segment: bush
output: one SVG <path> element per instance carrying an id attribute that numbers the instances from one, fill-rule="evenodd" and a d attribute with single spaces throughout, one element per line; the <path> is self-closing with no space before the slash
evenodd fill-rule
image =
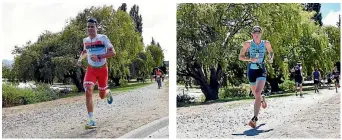
<path id="1" fill-rule="evenodd" d="M 77 93 L 78 92 L 78 88 L 74 85 L 73 84 L 71 89 L 73 90 L 71 91 Z"/>
<path id="2" fill-rule="evenodd" d="M 242 97 L 246 97 L 248 96 L 250 91 L 250 87 L 249 84 L 242 84 L 241 86 L 237 87 L 227 87 L 223 89 L 219 92 L 219 97 L 220 99 L 224 99 L 230 97 L 228 98 L 233 98 L 238 97 L 238 98 Z"/>
<path id="3" fill-rule="evenodd" d="M 180 107 L 186 104 L 191 103 L 192 100 L 194 100 L 194 97 L 192 97 L 187 94 L 178 94 L 177 97 L 177 107 Z"/>
<path id="4" fill-rule="evenodd" d="M 120 82 L 120 87 L 127 86 L 128 85 L 128 81 L 124 79 L 120 79 L 119 84 Z"/>
<path id="5" fill-rule="evenodd" d="M 40 102 L 53 100 L 58 98 L 58 93 L 52 89 L 51 89 L 49 84 L 39 84 L 38 83 L 37 88 L 35 92 L 35 95 L 36 101 Z"/>
<path id="6" fill-rule="evenodd" d="M 53 100 L 58 98 L 59 97 L 57 93 L 57 92 L 50 88 L 50 85 L 46 84 L 38 84 L 36 89 L 24 88 L 18 88 L 17 86 L 9 84 L 2 84 L 3 94 L 2 93 L 3 102 L 3 106 L 7 107 L 10 106 L 22 105 L 35 103 L 40 102 Z"/>
<path id="7" fill-rule="evenodd" d="M 286 80 L 281 84 L 279 86 L 280 88 L 285 91 L 294 91 L 295 89 L 295 82 L 290 80 Z"/>
<path id="8" fill-rule="evenodd" d="M 2 92 L 3 106 L 13 106 L 17 105 L 34 103 L 36 102 L 35 97 L 34 99 L 35 94 L 33 90 L 28 88 L 22 89 L 17 88 L 15 85 L 7 84 L 2 84 Z"/>

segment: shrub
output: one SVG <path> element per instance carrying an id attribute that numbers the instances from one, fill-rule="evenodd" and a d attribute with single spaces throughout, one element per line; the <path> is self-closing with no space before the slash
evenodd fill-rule
<path id="1" fill-rule="evenodd" d="M 50 85 L 46 84 L 38 84 L 36 89 L 26 88 L 18 88 L 17 86 L 10 84 L 2 84 L 3 94 L 2 93 L 3 102 L 3 106 L 7 107 L 8 106 L 12 106 L 30 104 L 40 102 L 53 100 L 58 98 L 59 97 L 57 93 L 57 92 L 50 88 Z"/>
<path id="2" fill-rule="evenodd" d="M 194 100 L 194 97 L 189 96 L 188 94 L 184 93 L 184 89 L 182 94 L 177 94 L 177 107 L 179 107 L 189 103 L 191 103 L 192 100 Z"/>
<path id="3" fill-rule="evenodd" d="M 280 88 L 285 91 L 294 91 L 295 89 L 295 82 L 290 80 L 286 80 L 281 84 L 279 86 Z"/>
<path id="4" fill-rule="evenodd" d="M 234 98 L 238 97 L 238 98 L 242 97 L 246 97 L 248 96 L 250 91 L 250 87 L 249 84 L 242 84 L 241 86 L 237 87 L 226 87 L 221 90 L 220 90 L 219 94 L 219 98 L 221 99 L 230 98 Z"/>
<path id="5" fill-rule="evenodd" d="M 49 84 L 38 84 L 36 89 L 35 94 L 36 101 L 40 102 L 53 100 L 58 98 L 58 94 L 55 90 L 51 89 Z"/>
<path id="6" fill-rule="evenodd" d="M 35 97 L 34 99 L 35 94 L 33 90 L 28 88 L 22 89 L 18 88 L 14 85 L 8 84 L 2 84 L 2 92 L 3 106 L 13 106 L 17 105 L 34 103 L 36 102 Z"/>
<path id="7" fill-rule="evenodd" d="M 124 79 L 120 79 L 119 84 L 120 82 L 120 87 L 127 86 L 128 82 L 128 81 Z"/>

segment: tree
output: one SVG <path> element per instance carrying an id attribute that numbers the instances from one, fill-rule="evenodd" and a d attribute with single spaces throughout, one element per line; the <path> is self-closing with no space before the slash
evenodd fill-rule
<path id="1" fill-rule="evenodd" d="M 127 5 L 128 4 L 124 3 L 118 8 L 118 11 L 121 10 L 125 12 L 127 11 Z"/>
<path id="2" fill-rule="evenodd" d="M 337 27 L 340 27 L 341 23 L 340 24 L 341 20 L 341 15 L 339 15 L 339 19 L 337 23 L 336 22 Z"/>
<path id="3" fill-rule="evenodd" d="M 129 13 L 133 20 L 136 28 L 136 31 L 140 33 L 141 35 L 142 33 L 142 25 L 143 25 L 142 21 L 142 17 L 139 13 L 139 6 L 135 5 L 134 4 L 130 11 L 130 13 Z"/>
<path id="4" fill-rule="evenodd" d="M 146 51 L 150 53 L 153 59 L 153 67 L 156 67 L 161 66 L 164 58 L 163 52 L 161 48 L 155 45 L 149 45 L 148 47 L 147 45 Z"/>
<path id="5" fill-rule="evenodd" d="M 133 75 L 134 77 L 143 78 L 143 79 L 147 78 L 150 72 L 153 67 L 153 59 L 150 53 L 150 52 L 146 51 L 148 52 L 143 52 L 139 53 L 136 57 L 132 62 L 132 64 L 135 75 Z"/>
<path id="6" fill-rule="evenodd" d="M 329 45 L 333 43 L 328 43 L 329 38 L 334 38 L 335 43 L 336 37 L 328 37 L 324 30 L 321 26 L 316 26 L 312 18 L 315 13 L 304 11 L 301 4 L 179 4 L 177 12 L 177 76 L 184 76 L 191 77 L 196 80 L 205 96 L 207 100 L 217 100 L 219 88 L 227 86 L 238 86 L 243 83 L 247 83 L 246 72 L 246 67 L 247 63 L 238 60 L 240 50 L 244 41 L 251 39 L 250 32 L 253 25 L 260 25 L 263 29 L 262 38 L 271 42 L 272 48 L 275 53 L 274 64 L 266 63 L 266 67 L 268 72 L 268 79 L 270 83 L 274 83 L 271 88 L 277 89 L 280 81 L 278 78 L 284 76 L 285 79 L 289 79 L 289 71 L 298 60 L 302 60 L 304 66 L 304 70 L 307 74 L 311 73 L 315 64 L 319 65 L 324 71 L 333 65 L 332 57 L 327 55 L 333 54 L 339 59 L 338 52 L 337 48 Z"/>
<path id="7" fill-rule="evenodd" d="M 95 17 L 98 21 L 100 34 L 105 34 L 112 43 L 117 53 L 116 57 L 108 59 L 107 63 L 109 68 L 109 79 L 115 83 L 118 87 L 120 84 L 120 80 L 124 80 L 129 74 L 129 65 L 136 57 L 138 53 L 142 52 L 144 47 L 139 33 L 135 31 L 135 26 L 132 19 L 129 14 L 121 10 L 116 12 L 113 8 L 113 6 L 104 6 L 102 7 L 92 7 L 85 9 L 74 18 L 70 19 L 61 32 L 53 33 L 47 31 L 42 33 L 38 38 L 37 42 L 33 43 L 29 42 L 21 47 L 17 46 L 13 52 L 16 56 L 13 68 L 17 79 L 24 82 L 33 80 L 37 82 L 52 83 L 56 80 L 66 83 L 70 80 L 75 84 L 79 92 L 84 91 L 83 86 L 83 78 L 85 74 L 86 65 L 87 61 L 83 61 L 83 67 L 77 67 L 75 65 L 83 48 L 83 44 L 82 40 L 87 36 L 86 31 L 86 22 L 89 17 Z"/>
<path id="8" fill-rule="evenodd" d="M 302 4 L 304 5 L 304 9 L 307 11 L 312 12 L 310 11 L 314 11 L 316 12 L 314 16 L 311 18 L 317 22 L 315 23 L 321 26 L 323 25 L 322 20 L 322 16 L 320 12 L 321 6 L 321 4 L 319 3 L 304 3 L 306 4 Z"/>
<path id="9" fill-rule="evenodd" d="M 153 37 L 152 36 L 152 40 L 150 44 L 153 45 L 157 45 Z"/>
<path id="10" fill-rule="evenodd" d="M 6 66 L 3 62 L 2 67 L 2 78 L 6 79 L 10 82 L 14 82 L 15 80 L 15 74 L 13 70 L 12 66 Z"/>
<path id="11" fill-rule="evenodd" d="M 237 4 L 181 4 L 178 6 L 177 17 L 177 76 L 189 76 L 195 79 L 199 85 L 206 98 L 206 101 L 218 99 L 218 91 L 222 80 L 226 81 L 230 77 L 241 77 L 240 80 L 243 79 L 243 69 L 246 65 L 237 61 L 237 54 L 240 49 L 237 45 L 244 41 L 240 39 L 233 41 L 231 40 L 237 33 L 250 27 L 253 20 L 252 9 L 254 9 L 258 6 L 254 4 L 249 5 Z M 234 61 L 238 63 L 231 63 L 228 61 Z M 232 72 L 226 68 L 231 67 Z M 240 35 L 240 38 L 247 35 Z M 235 52 L 233 53 L 227 53 L 229 52 Z"/>
<path id="12" fill-rule="evenodd" d="M 111 38 L 116 51 L 117 51 L 117 55 L 114 59 L 110 59 L 109 61 L 110 63 L 109 70 L 111 73 L 111 79 L 115 80 L 116 85 L 119 85 L 119 80 L 122 79 L 126 79 L 129 74 L 129 67 L 128 67 L 131 62 L 139 52 L 143 51 L 143 47 L 139 33 L 135 31 L 135 27 L 133 22 L 131 18 L 127 13 L 118 11 L 114 16 L 114 20 L 111 24 L 110 28 L 108 29 L 112 31 L 112 33 L 106 35 L 110 38 Z"/>

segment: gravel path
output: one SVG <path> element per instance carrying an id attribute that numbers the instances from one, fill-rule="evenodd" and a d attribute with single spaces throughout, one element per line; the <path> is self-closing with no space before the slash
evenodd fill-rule
<path id="1" fill-rule="evenodd" d="M 97 93 L 93 95 L 94 103 L 94 118 L 99 128 L 91 130 L 85 130 L 84 127 L 87 121 L 87 114 L 85 102 L 85 96 L 60 99 L 53 101 L 29 105 L 6 108 L 2 108 L 2 134 L 3 138 L 116 138 L 128 132 L 148 123 L 163 117 L 168 116 L 168 107 L 169 101 L 168 92 L 168 88 L 164 86 L 162 89 L 158 89 L 157 84 L 154 83 L 145 87 L 123 93 L 114 97 L 113 105 L 108 105 L 105 100 L 101 100 Z"/>
<path id="2" fill-rule="evenodd" d="M 312 93 L 304 95 L 304 98 L 293 96 L 267 99 L 268 105 L 267 109 L 261 109 L 259 116 L 258 127 L 257 129 L 251 129 L 247 124 L 253 115 L 253 100 L 238 101 L 223 103 L 217 103 L 205 105 L 177 108 L 177 138 L 340 138 L 340 93 L 335 93 L 334 90 L 322 90 L 321 93 Z"/>

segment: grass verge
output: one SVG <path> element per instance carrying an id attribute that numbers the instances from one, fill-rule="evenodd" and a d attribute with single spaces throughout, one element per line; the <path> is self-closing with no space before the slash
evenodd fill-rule
<path id="1" fill-rule="evenodd" d="M 182 103 L 177 107 L 187 107 L 201 105 L 206 105 L 214 103 L 219 103 L 235 101 L 248 100 L 253 100 L 254 98 L 255 97 L 250 97 L 248 96 L 246 97 L 233 98 L 227 97 L 229 98 L 219 99 L 214 101 L 200 102 L 186 103 Z M 295 92 L 291 92 L 293 91 L 289 92 L 285 92 L 281 94 L 275 94 L 265 97 L 268 98 L 273 98 L 286 97 L 295 95 Z M 314 90 L 312 86 L 307 86 L 309 87 L 303 87 L 302 93 L 303 95 L 312 94 L 314 93 Z M 299 97 L 299 92 L 298 95 Z M 320 90 L 322 90 L 321 88 Z"/>

